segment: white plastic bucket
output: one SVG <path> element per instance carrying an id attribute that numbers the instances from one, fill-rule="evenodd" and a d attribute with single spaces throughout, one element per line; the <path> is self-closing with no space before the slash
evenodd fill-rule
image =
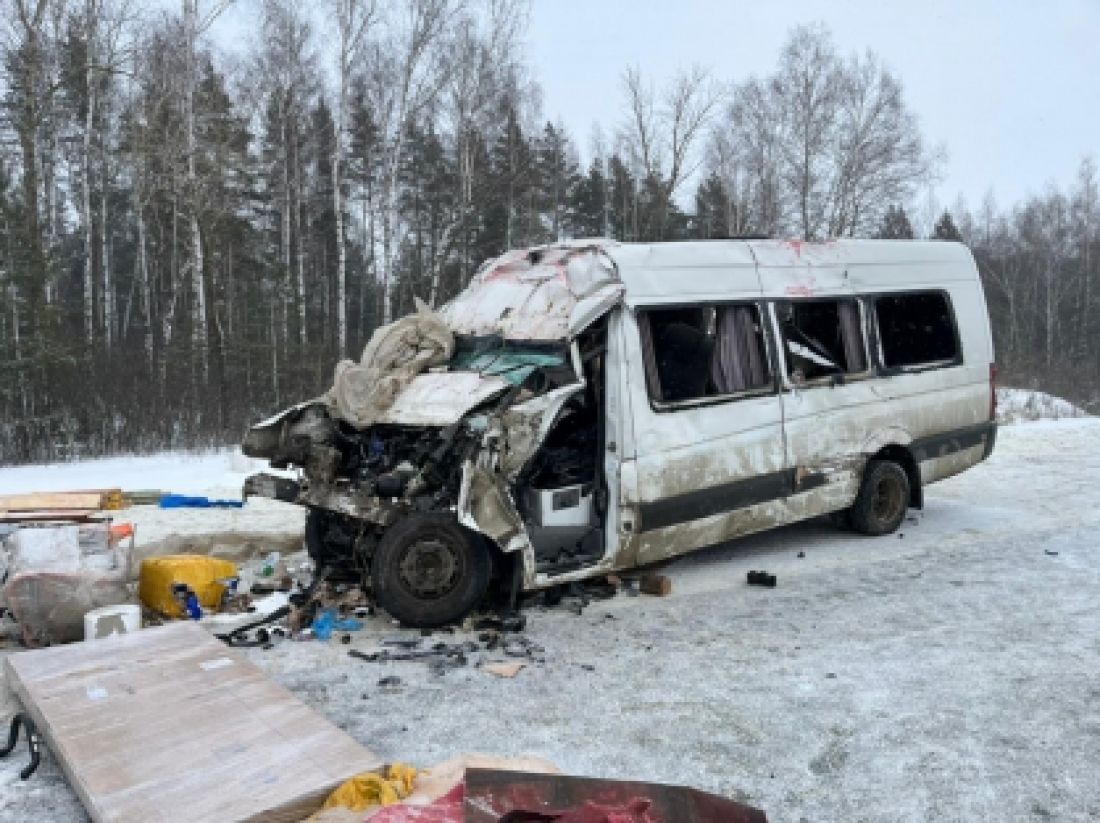
<path id="1" fill-rule="evenodd" d="M 85 640 L 96 640 L 137 631 L 141 628 L 141 607 L 133 604 L 121 604 L 97 608 L 88 612 L 84 616 L 84 634 Z"/>

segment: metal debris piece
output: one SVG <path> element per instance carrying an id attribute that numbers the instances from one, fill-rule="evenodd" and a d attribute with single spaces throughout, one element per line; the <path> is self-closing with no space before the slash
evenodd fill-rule
<path id="1" fill-rule="evenodd" d="M 767 573 L 766 571 L 749 571 L 747 577 L 747 581 L 749 585 L 755 585 L 772 588 L 776 586 L 777 579 L 775 575 Z"/>
<path id="2" fill-rule="evenodd" d="M 417 636 L 395 635 L 382 638 L 381 643 L 386 646 L 394 646 L 408 648 L 414 648 L 420 645 L 421 637 Z"/>

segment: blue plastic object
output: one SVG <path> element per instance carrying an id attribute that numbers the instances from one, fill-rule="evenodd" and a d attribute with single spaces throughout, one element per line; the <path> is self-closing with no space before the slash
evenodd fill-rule
<path id="1" fill-rule="evenodd" d="M 312 624 L 312 630 L 315 637 L 320 640 L 326 641 L 330 639 L 335 627 L 336 617 L 336 610 L 329 608 L 321 611 L 314 620 Z"/>
<path id="2" fill-rule="evenodd" d="M 186 598 L 185 604 L 188 615 L 191 619 L 196 620 L 201 619 L 203 612 L 197 596 L 194 592 L 189 592 Z"/>
<path id="3" fill-rule="evenodd" d="M 239 500 L 219 499 L 212 500 L 204 496 L 189 496 L 174 494 L 164 494 L 159 501 L 159 506 L 166 509 L 179 508 L 243 508 L 244 502 Z"/>
<path id="4" fill-rule="evenodd" d="M 333 624 L 333 628 L 338 631 L 343 631 L 347 632 L 352 631 L 357 631 L 363 628 L 363 623 L 359 620 L 353 618 L 337 619 Z"/>

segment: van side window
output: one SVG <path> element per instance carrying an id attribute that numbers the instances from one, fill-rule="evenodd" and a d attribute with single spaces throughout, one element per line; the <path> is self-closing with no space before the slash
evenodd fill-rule
<path id="1" fill-rule="evenodd" d="M 713 305 L 640 311 L 638 317 L 647 385 L 651 399 L 665 404 L 711 397 L 720 397 L 768 388 L 772 380 L 766 352 L 759 308 L 752 304 Z"/>
<path id="2" fill-rule="evenodd" d="M 875 299 L 874 304 L 885 368 L 902 368 L 954 361 L 959 355 L 955 323 L 946 295 L 940 292 L 919 293 L 884 296 Z"/>
<path id="3" fill-rule="evenodd" d="M 868 362 L 862 329 L 860 304 L 853 299 L 778 303 L 776 308 L 787 360 L 788 369 L 792 382 L 799 383 L 837 375 L 858 374 L 868 370 Z"/>

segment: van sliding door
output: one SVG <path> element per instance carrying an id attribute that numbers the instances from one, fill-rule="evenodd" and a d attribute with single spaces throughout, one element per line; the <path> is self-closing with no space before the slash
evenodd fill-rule
<path id="1" fill-rule="evenodd" d="M 623 313 L 625 392 L 629 398 L 631 438 L 623 455 L 620 524 L 624 550 L 623 565 L 647 563 L 774 525 L 782 520 L 785 473 L 780 402 L 777 391 L 775 360 L 763 305 L 756 301 L 641 307 Z"/>
<path id="2" fill-rule="evenodd" d="M 842 291 L 832 296 L 794 298 L 773 303 L 770 308 L 775 320 L 781 357 L 782 398 L 788 469 L 792 472 L 792 487 L 786 502 L 793 520 L 848 507 L 856 496 L 863 462 L 861 452 L 875 421 L 868 419 L 881 404 L 873 384 L 867 344 L 865 305 L 849 292 Z"/>

